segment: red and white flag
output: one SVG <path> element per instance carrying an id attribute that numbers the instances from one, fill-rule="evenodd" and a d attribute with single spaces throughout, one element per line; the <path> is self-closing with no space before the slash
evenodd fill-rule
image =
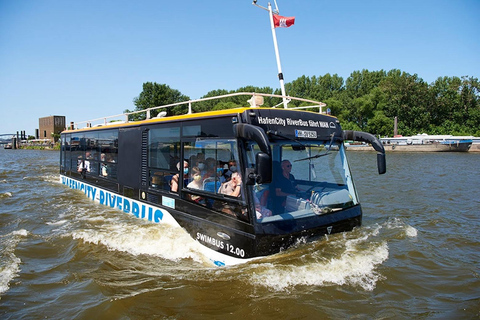
<path id="1" fill-rule="evenodd" d="M 279 27 L 283 27 L 285 28 L 289 27 L 293 25 L 295 21 L 295 17 L 286 17 L 274 14 L 273 16 L 274 26 L 275 28 Z"/>

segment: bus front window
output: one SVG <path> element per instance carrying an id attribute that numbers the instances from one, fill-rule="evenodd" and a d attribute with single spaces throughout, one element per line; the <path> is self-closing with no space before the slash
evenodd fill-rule
<path id="1" fill-rule="evenodd" d="M 327 141 L 318 141 L 314 143 L 310 142 L 302 145 L 289 142 L 277 143 L 272 143 L 272 167 L 273 181 L 268 184 L 256 184 L 253 189 L 257 221 L 264 222 L 292 219 L 297 219 L 317 215 L 321 215 L 343 210 L 358 204 L 357 198 L 347 162 L 343 145 L 338 143 Z M 249 164 L 253 167 L 255 153 L 259 151 L 255 144 L 251 144 L 248 148 L 249 152 L 248 156 Z"/>

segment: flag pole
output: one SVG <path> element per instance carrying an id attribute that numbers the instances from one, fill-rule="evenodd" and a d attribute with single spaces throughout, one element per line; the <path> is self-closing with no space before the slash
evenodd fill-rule
<path id="1" fill-rule="evenodd" d="M 286 94 L 283 75 L 281 65 L 279 51 L 277 41 L 275 28 L 274 24 L 272 7 L 270 1 L 268 4 L 268 8 L 270 19 L 273 40 L 276 58 L 278 71 L 278 76 L 280 83 L 281 91 L 283 98 L 283 104 L 285 109 L 287 108 L 287 104 L 288 104 L 286 97 L 285 99 Z"/>
<path id="2" fill-rule="evenodd" d="M 273 17 L 273 12 L 272 7 L 270 1 L 268 4 L 268 9 L 261 6 L 256 3 L 258 1 L 254 0 L 252 4 L 256 6 L 266 10 L 269 12 L 270 21 L 271 25 L 273 41 L 274 45 L 275 52 L 278 71 L 278 76 L 280 83 L 281 91 L 283 98 L 283 102 L 284 108 L 287 108 L 288 101 L 286 97 L 286 93 L 285 88 L 283 75 L 281 65 L 279 52 L 276 35 L 275 27 Z M 277 5 L 276 0 L 274 0 L 275 2 L 276 10 L 276 14 L 279 14 Z"/>

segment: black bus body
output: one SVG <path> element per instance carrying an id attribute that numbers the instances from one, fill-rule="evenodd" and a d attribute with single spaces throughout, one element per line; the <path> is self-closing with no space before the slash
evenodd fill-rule
<path id="1" fill-rule="evenodd" d="M 385 173 L 385 153 L 378 139 L 367 133 L 342 130 L 338 120 L 332 116 L 306 111 L 270 108 L 239 108 L 162 118 L 64 131 L 61 135 L 61 157 L 60 162 L 61 182 L 72 188 L 81 190 L 93 200 L 153 222 L 163 222 L 182 227 L 206 249 L 204 253 L 215 265 L 228 265 L 242 263 L 258 257 L 274 254 L 302 241 L 311 241 L 327 234 L 349 231 L 362 224 L 362 212 L 345 154 L 344 140 L 368 141 L 378 152 L 378 173 Z M 292 192 L 281 192 L 286 179 L 288 169 Z M 229 194 L 222 191 L 228 187 L 236 193 Z"/>

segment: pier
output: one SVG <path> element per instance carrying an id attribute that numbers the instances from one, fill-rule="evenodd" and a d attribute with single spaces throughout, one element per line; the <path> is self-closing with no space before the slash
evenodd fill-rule
<path id="1" fill-rule="evenodd" d="M 478 137 L 453 136 L 449 135 L 435 136 L 424 135 L 408 137 L 382 138 L 380 139 L 384 147 L 386 152 L 468 152 L 480 152 L 480 138 Z M 347 151 L 374 151 L 372 146 L 365 144 L 351 144 L 346 142 Z"/>

